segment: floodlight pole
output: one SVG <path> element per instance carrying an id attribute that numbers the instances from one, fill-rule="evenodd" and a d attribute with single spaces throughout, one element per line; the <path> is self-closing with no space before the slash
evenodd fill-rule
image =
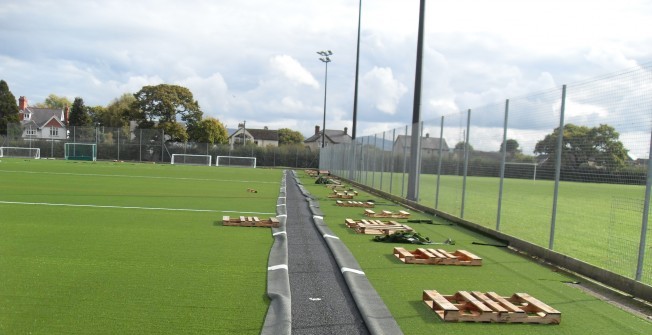
<path id="1" fill-rule="evenodd" d="M 359 0 L 359 12 L 358 21 L 357 40 L 356 63 L 355 75 L 354 96 L 353 110 L 352 125 L 352 134 L 351 136 L 353 140 L 356 138 L 357 118 L 358 93 L 359 73 L 360 44 L 361 26 L 361 12 L 362 0 Z"/>
<path id="2" fill-rule="evenodd" d="M 332 60 L 328 57 L 333 54 L 331 50 L 323 51 L 316 52 L 323 57 L 318 59 L 324 63 L 325 63 L 324 96 L 324 106 L 322 132 L 322 143 L 321 148 L 325 148 L 325 129 L 326 129 L 325 125 L 326 115 L 327 93 L 327 84 L 328 68 L 328 64 Z"/>
<path id="3" fill-rule="evenodd" d="M 419 162 L 420 162 L 420 134 L 419 125 L 421 121 L 420 107 L 421 101 L 422 68 L 423 56 L 425 9 L 425 0 L 420 0 L 419 24 L 418 31 L 415 80 L 413 108 L 412 129 L 410 155 L 411 153 L 410 161 L 411 161 L 408 178 L 408 189 L 406 199 L 414 201 L 418 201 Z"/>

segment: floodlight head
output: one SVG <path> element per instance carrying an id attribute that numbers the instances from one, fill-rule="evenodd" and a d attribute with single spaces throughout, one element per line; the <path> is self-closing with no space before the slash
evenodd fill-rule
<path id="1" fill-rule="evenodd" d="M 329 57 L 323 57 L 318 59 L 322 60 L 320 61 L 327 63 L 331 61 Z"/>

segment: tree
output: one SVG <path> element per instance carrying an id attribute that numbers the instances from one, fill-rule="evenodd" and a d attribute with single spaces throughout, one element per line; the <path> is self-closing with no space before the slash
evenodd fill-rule
<path id="1" fill-rule="evenodd" d="M 304 139 L 304 137 L 300 132 L 292 130 L 288 128 L 283 128 L 278 130 L 279 144 L 279 145 L 294 144 L 299 144 L 303 143 Z"/>
<path id="2" fill-rule="evenodd" d="M 209 117 L 201 120 L 197 125 L 197 126 L 191 129 L 188 129 L 190 139 L 199 143 L 224 144 L 228 142 L 228 133 L 224 125 L 218 120 L 214 118 Z"/>
<path id="3" fill-rule="evenodd" d="M 516 155 L 522 152 L 519 148 L 519 144 L 517 140 L 513 139 L 507 139 L 505 142 L 501 143 L 501 145 L 499 150 L 502 154 L 503 149 L 506 143 L 506 152 L 508 157 L 513 157 L 518 156 Z"/>
<path id="4" fill-rule="evenodd" d="M 465 146 L 465 142 L 463 141 L 461 141 L 457 143 L 454 148 L 455 151 L 464 151 Z M 469 143 L 468 144 L 467 142 L 466 147 L 471 153 L 474 149 L 473 146 Z"/>
<path id="5" fill-rule="evenodd" d="M 70 112 L 68 121 L 70 126 L 88 126 L 92 124 L 91 118 L 88 114 L 84 104 L 83 98 L 78 97 L 74 100 L 72 108 Z"/>
<path id="6" fill-rule="evenodd" d="M 7 134 L 7 125 L 10 123 L 15 123 L 19 122 L 19 111 L 17 103 L 15 97 L 9 89 L 8 84 L 4 80 L 0 80 L 0 134 Z"/>
<path id="7" fill-rule="evenodd" d="M 628 159 L 627 150 L 619 140 L 619 133 L 611 126 L 603 124 L 597 127 L 589 128 L 585 126 L 579 126 L 572 124 L 566 124 L 563 129 L 562 142 L 562 167 L 576 169 L 583 165 L 597 164 L 602 167 L 615 169 L 624 167 L 627 159 Z M 550 134 L 546 135 L 544 139 L 537 142 L 534 152 L 536 154 L 547 155 L 552 157 L 556 156 L 557 142 L 560 132 L 558 127 Z"/>
<path id="8" fill-rule="evenodd" d="M 102 124 L 100 125 L 108 126 L 103 122 L 103 118 L 107 111 L 106 107 L 100 106 L 87 106 L 85 107 L 86 113 L 90 118 L 91 120 L 91 124 L 97 125 Z"/>
<path id="9" fill-rule="evenodd" d="M 189 125 L 198 123 L 201 119 L 203 114 L 198 103 L 194 98 L 190 90 L 184 87 L 176 85 L 161 84 L 156 86 L 145 86 L 138 92 L 134 94 L 136 107 L 144 113 L 141 116 L 150 121 L 158 120 L 160 123 L 173 122 L 177 122 L 178 118 Z"/>
<path id="10" fill-rule="evenodd" d="M 189 138 L 186 128 L 182 125 L 176 122 L 165 122 L 158 124 L 157 129 L 160 129 L 164 131 L 164 134 L 170 137 L 169 141 L 176 142 L 187 142 Z"/>
<path id="11" fill-rule="evenodd" d="M 133 94 L 125 93 L 120 97 L 113 100 L 106 108 L 106 112 L 102 115 L 100 123 L 108 127 L 122 127 L 128 124 L 130 119 L 138 119 L 133 115 L 138 115 L 138 110 L 133 108 L 136 100 Z"/>
<path id="12" fill-rule="evenodd" d="M 58 96 L 54 94 L 50 94 L 43 103 L 38 103 L 33 107 L 42 108 L 63 109 L 66 107 L 71 105 L 71 103 L 68 99 L 68 98 L 62 96 Z"/>

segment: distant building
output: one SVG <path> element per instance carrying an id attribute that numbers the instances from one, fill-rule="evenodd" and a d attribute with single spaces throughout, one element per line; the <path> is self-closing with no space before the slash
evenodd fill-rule
<path id="1" fill-rule="evenodd" d="M 435 138 L 429 136 L 427 133 L 426 136 L 421 138 L 421 155 L 426 156 L 435 156 L 439 155 L 440 145 L 443 155 L 449 154 L 450 150 L 447 144 L 445 139 Z M 395 140 L 393 148 L 393 152 L 399 154 L 403 154 L 404 150 L 409 153 L 411 149 L 411 136 L 403 135 L 399 135 Z"/>
<path id="2" fill-rule="evenodd" d="M 22 96 L 19 99 L 19 118 L 22 130 L 22 137 L 27 140 L 50 139 L 56 139 L 58 140 L 67 138 L 67 126 L 69 110 L 67 106 L 63 109 L 37 108 L 28 106 L 28 102 L 26 97 Z"/>
<path id="3" fill-rule="evenodd" d="M 252 143 L 259 147 L 264 147 L 271 146 L 278 147 L 279 141 L 278 130 L 271 130 L 266 127 L 263 129 L 258 129 L 246 128 L 244 123 L 240 123 L 237 130 L 230 135 L 228 139 L 229 145 L 232 147 Z"/>
<path id="4" fill-rule="evenodd" d="M 332 130 L 326 129 L 324 139 L 325 143 L 325 147 L 335 144 L 352 143 L 352 137 L 348 133 L 348 129 L 346 126 L 343 131 L 339 130 Z M 304 144 L 312 150 L 316 150 L 322 147 L 322 133 L 319 126 L 315 126 L 315 131 L 314 135 L 305 140 Z"/>

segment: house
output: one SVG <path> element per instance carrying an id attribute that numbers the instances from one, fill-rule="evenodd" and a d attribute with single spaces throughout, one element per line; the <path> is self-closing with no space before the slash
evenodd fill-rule
<path id="1" fill-rule="evenodd" d="M 271 130 L 266 127 L 263 129 L 258 129 L 246 128 L 244 123 L 240 123 L 237 130 L 231 134 L 228 139 L 229 144 L 232 148 L 235 146 L 252 143 L 259 147 L 267 147 L 269 146 L 278 147 L 279 141 L 278 130 Z"/>
<path id="2" fill-rule="evenodd" d="M 67 125 L 69 110 L 68 106 L 63 109 L 41 108 L 29 107 L 28 102 L 26 97 L 22 96 L 19 99 L 19 118 L 22 130 L 22 137 L 27 140 L 52 139 L 60 140 L 67 138 Z"/>
<path id="3" fill-rule="evenodd" d="M 421 156 L 436 156 L 439 154 L 440 146 L 443 154 L 448 154 L 450 151 L 445 139 L 435 138 L 429 136 L 427 133 L 426 136 L 421 138 Z M 403 135 L 399 135 L 395 140 L 393 148 L 393 152 L 397 154 L 403 154 L 404 150 L 409 154 L 411 147 L 411 136 Z"/>
<path id="4" fill-rule="evenodd" d="M 351 143 L 353 138 L 348 134 L 348 129 L 346 126 L 343 131 L 337 130 L 332 130 L 326 129 L 324 135 L 325 146 L 334 144 Z M 305 146 L 312 150 L 316 150 L 322 147 L 322 133 L 319 126 L 315 126 L 315 134 L 304 141 Z"/>

